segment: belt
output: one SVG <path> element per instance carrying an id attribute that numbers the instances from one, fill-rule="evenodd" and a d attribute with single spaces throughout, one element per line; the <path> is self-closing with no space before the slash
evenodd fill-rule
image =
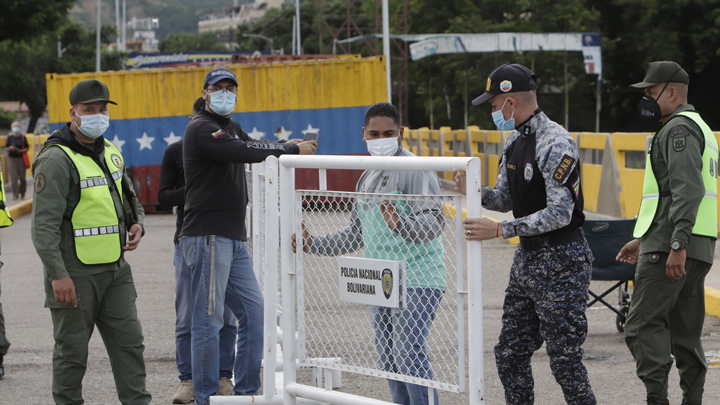
<path id="1" fill-rule="evenodd" d="M 577 241 L 582 240 L 584 236 L 582 231 L 578 228 L 572 230 L 559 233 L 553 233 L 544 235 L 529 237 L 520 237 L 520 246 L 525 251 L 535 251 L 547 246 L 552 247 Z"/>

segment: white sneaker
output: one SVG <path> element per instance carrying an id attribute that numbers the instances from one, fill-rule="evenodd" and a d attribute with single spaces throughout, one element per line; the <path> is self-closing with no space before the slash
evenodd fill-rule
<path id="1" fill-rule="evenodd" d="M 186 404 L 194 401 L 195 395 L 193 387 L 193 380 L 185 380 L 181 382 L 179 387 L 175 395 L 171 399 L 173 404 Z"/>
<path id="2" fill-rule="evenodd" d="M 217 395 L 222 396 L 234 396 L 234 385 L 232 379 L 228 377 L 221 377 L 219 381 L 219 387 Z"/>

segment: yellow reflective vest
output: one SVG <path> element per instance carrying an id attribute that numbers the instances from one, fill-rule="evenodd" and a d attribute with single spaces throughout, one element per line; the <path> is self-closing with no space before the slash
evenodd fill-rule
<path id="1" fill-rule="evenodd" d="M 11 226 L 14 222 L 11 216 L 9 209 L 6 204 L 6 197 L 4 187 L 3 174 L 0 169 L 0 228 Z"/>
<path id="2" fill-rule="evenodd" d="M 80 181 L 80 199 L 72 214 L 71 221 L 73 227 L 76 255 L 83 264 L 98 264 L 111 263 L 117 261 L 122 253 L 119 220 L 120 215 L 116 210 L 109 186 L 109 180 L 100 166 L 90 157 L 75 152 L 66 146 L 58 145 L 65 152 L 72 161 L 78 173 Z M 122 179 L 124 171 L 124 163 L 121 153 L 111 142 L 105 140 L 105 162 L 115 188 L 122 202 Z"/>
<path id="3" fill-rule="evenodd" d="M 691 119 L 701 128 L 704 138 L 705 145 L 702 157 L 702 174 L 705 190 L 705 194 L 700 204 L 694 226 L 692 230 L 692 234 L 717 238 L 718 232 L 717 187 L 718 169 L 720 168 L 718 146 L 717 140 L 711 130 L 697 112 L 685 111 L 678 114 Z M 655 216 L 660 198 L 665 197 L 664 193 L 670 190 L 665 190 L 662 196 L 651 166 L 651 149 L 647 156 L 642 200 L 633 235 L 636 239 L 642 237 L 647 231 L 652 223 Z M 651 144 L 654 145 L 656 133 Z"/>

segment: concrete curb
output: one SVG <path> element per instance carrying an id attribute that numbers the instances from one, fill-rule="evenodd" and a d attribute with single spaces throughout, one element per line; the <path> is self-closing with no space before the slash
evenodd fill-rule
<path id="1" fill-rule="evenodd" d="M 32 208 L 33 200 L 29 199 L 20 202 L 14 205 L 9 207 L 11 218 L 16 219 L 32 212 Z"/>

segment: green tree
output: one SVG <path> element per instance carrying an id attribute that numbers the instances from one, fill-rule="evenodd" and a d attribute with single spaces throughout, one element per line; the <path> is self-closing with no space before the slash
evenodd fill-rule
<path id="1" fill-rule="evenodd" d="M 68 11 L 74 4 L 75 0 L 26 0 L 22 1 L 12 0 L 0 0 L 0 7 L 3 11 L 0 14 L 0 40 L 23 40 L 42 35 L 46 33 L 51 32 L 64 22 Z"/>
<path id="2" fill-rule="evenodd" d="M 95 71 L 95 32 L 86 30 L 78 24 L 66 20 L 59 31 L 23 41 L 0 41 L 0 54 L 4 55 L 4 62 L 0 63 L 0 74 L 5 80 L 0 81 L 0 99 L 17 100 L 25 103 L 30 113 L 30 121 L 26 132 L 33 132 L 38 119 L 43 115 L 47 104 L 46 73 L 50 72 L 61 73 Z M 120 53 L 103 50 L 101 57 L 101 65 L 104 70 L 122 70 L 122 59 Z M 104 44 L 108 43 L 110 37 L 115 35 L 115 27 L 103 27 L 100 38 Z M 57 57 L 57 39 L 58 35 L 66 49 L 61 59 Z"/>
<path id="3" fill-rule="evenodd" d="M 224 44 L 220 43 L 214 33 L 207 32 L 202 34 L 182 33 L 174 33 L 159 41 L 158 48 L 160 52 L 184 52 L 207 51 L 228 51 Z"/>

